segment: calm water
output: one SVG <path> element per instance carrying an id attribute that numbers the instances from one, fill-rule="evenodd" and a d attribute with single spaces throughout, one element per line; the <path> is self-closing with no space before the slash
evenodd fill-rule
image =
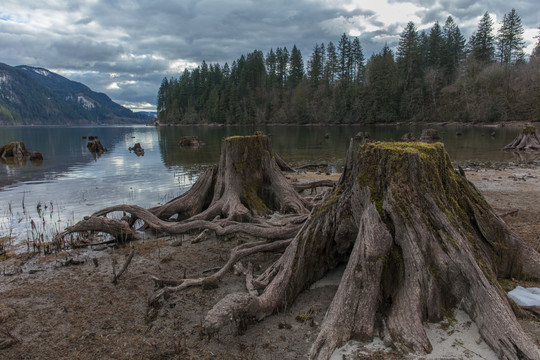
<path id="1" fill-rule="evenodd" d="M 339 172 L 343 163 L 350 137 L 360 131 L 368 131 L 374 140 L 398 139 L 409 131 L 418 136 L 423 128 L 406 126 L 328 127 L 155 127 L 132 126 L 128 127 L 0 127 L 0 145 L 15 141 L 23 141 L 29 151 L 40 151 L 45 159 L 41 164 L 7 164 L 0 161 L 0 236 L 14 235 L 22 242 L 30 237 L 32 220 L 47 233 L 65 227 L 102 208 L 112 204 L 127 203 L 148 207 L 161 204 L 187 191 L 205 168 L 218 163 L 221 138 L 229 136 L 253 134 L 254 130 L 261 130 L 272 136 L 273 148 L 293 166 L 311 163 L 329 163 L 330 171 Z M 490 136 L 492 129 L 448 126 L 438 128 L 452 160 L 462 162 L 469 160 L 480 161 L 518 161 L 513 154 L 499 151 L 515 137 L 518 129 L 498 128 L 494 137 Z M 183 149 L 177 145 L 179 137 L 187 135 L 196 135 L 208 144 L 197 150 Z M 109 151 L 96 159 L 86 148 L 87 141 L 82 136 L 96 136 Z M 138 157 L 127 150 L 138 141 L 145 150 L 145 156 Z M 456 136 L 456 130 L 462 131 L 462 136 Z"/>

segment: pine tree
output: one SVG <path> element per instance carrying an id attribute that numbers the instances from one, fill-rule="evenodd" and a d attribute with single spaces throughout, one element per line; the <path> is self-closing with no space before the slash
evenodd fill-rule
<path id="1" fill-rule="evenodd" d="M 327 58 L 325 66 L 325 79 L 329 84 L 333 84 L 336 79 L 336 75 L 338 70 L 338 59 L 337 55 L 336 48 L 332 41 L 330 41 L 327 46 Z"/>
<path id="2" fill-rule="evenodd" d="M 413 22 L 409 22 L 401 34 L 400 37 L 397 53 L 397 62 L 400 78 L 401 86 L 405 89 L 413 88 L 415 79 L 421 76 L 421 70 L 420 65 L 418 35 L 416 28 Z"/>
<path id="3" fill-rule="evenodd" d="M 350 79 L 350 73 L 352 65 L 351 54 L 351 43 L 349 38 L 345 32 L 341 38 L 338 44 L 338 50 L 339 54 L 338 55 L 339 77 L 342 83 L 347 83 Z"/>
<path id="4" fill-rule="evenodd" d="M 524 43 L 523 36 L 524 30 L 521 21 L 521 19 L 513 8 L 510 13 L 504 15 L 503 23 L 498 32 L 497 41 L 498 39 L 498 56 L 501 64 L 508 65 L 524 60 Z"/>
<path id="5" fill-rule="evenodd" d="M 360 41 L 356 36 L 352 43 L 352 47 L 351 52 L 352 50 L 353 66 L 353 79 L 357 82 L 363 81 L 364 71 L 364 63 L 365 59 Z"/>
<path id="6" fill-rule="evenodd" d="M 479 23 L 477 31 L 472 35 L 469 44 L 471 56 L 477 61 L 483 64 L 491 63 L 495 57 L 495 38 L 493 34 L 493 22 L 488 12 L 485 12 Z"/>
<path id="7" fill-rule="evenodd" d="M 317 88 L 321 79 L 322 81 L 324 62 L 324 44 L 320 45 L 316 44 L 310 59 L 308 62 L 308 74 L 309 80 L 313 88 Z"/>
<path id="8" fill-rule="evenodd" d="M 427 52 L 425 61 L 425 65 L 429 67 L 430 66 L 438 67 L 441 65 L 443 48 L 444 48 L 444 39 L 442 30 L 438 22 L 436 22 L 431 29 L 427 41 Z"/>
<path id="9" fill-rule="evenodd" d="M 448 84 L 455 80 L 460 66 L 465 55 L 465 45 L 466 41 L 459 28 L 450 15 L 443 26 L 444 47 L 441 65 L 445 68 L 446 78 Z"/>
<path id="10" fill-rule="evenodd" d="M 289 68 L 289 75 L 288 82 L 290 88 L 294 88 L 302 81 L 304 74 L 304 65 L 301 53 L 299 49 L 294 44 L 291 52 Z"/>
<path id="11" fill-rule="evenodd" d="M 276 55 L 273 50 L 271 48 L 269 53 L 267 53 L 265 61 L 267 73 L 268 75 L 267 81 L 267 85 L 268 89 L 273 89 L 276 85 L 278 79 L 277 70 L 277 59 Z"/>

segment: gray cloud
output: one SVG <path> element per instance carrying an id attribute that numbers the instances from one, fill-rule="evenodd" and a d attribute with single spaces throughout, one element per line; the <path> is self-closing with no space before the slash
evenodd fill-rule
<path id="1" fill-rule="evenodd" d="M 416 5 L 415 20 L 392 14 L 397 20 L 387 21 L 388 13 L 379 13 L 377 2 L 356 1 L 358 6 L 351 6 L 355 1 L 305 0 L 277 0 L 273 1 L 237 0 L 127 1 L 118 0 L 74 1 L 4 0 L 0 13 L 0 61 L 12 65 L 27 64 L 53 69 L 72 79 L 85 83 L 94 90 L 104 92 L 119 103 L 140 102 L 155 103 L 157 90 L 163 77 L 178 76 L 183 67 L 177 64 L 198 64 L 205 60 L 209 63 L 230 63 L 242 54 L 258 49 L 265 53 L 272 48 L 297 45 L 307 61 L 315 44 L 332 41 L 336 44 L 343 32 L 359 34 L 366 58 L 379 51 L 386 43 L 393 48 L 407 21 L 413 20 L 419 29 L 427 29 L 437 20 L 442 26 L 448 15 L 452 15 L 467 39 L 476 28 L 478 20 L 486 10 L 495 15 L 498 21 L 514 6 L 521 17 L 525 28 L 538 30 L 539 21 L 536 16 L 540 7 L 536 0 L 520 0 L 511 6 L 502 1 L 442 0 L 388 0 L 395 6 L 406 3 Z"/>

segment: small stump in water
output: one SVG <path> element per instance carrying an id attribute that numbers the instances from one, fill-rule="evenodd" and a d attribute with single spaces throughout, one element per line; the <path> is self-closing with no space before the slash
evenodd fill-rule
<path id="1" fill-rule="evenodd" d="M 131 153 L 132 150 L 138 156 L 144 156 L 144 150 L 140 144 L 141 143 L 135 143 L 133 147 L 129 147 L 128 149 Z"/>
<path id="2" fill-rule="evenodd" d="M 503 150 L 531 150 L 535 151 L 540 150 L 540 141 L 537 135 L 535 126 L 529 125 L 531 126 L 525 126 L 520 134 L 516 136 L 514 140 L 503 148 Z"/>
<path id="3" fill-rule="evenodd" d="M 183 136 L 179 141 L 179 146 L 184 147 L 199 147 L 204 145 L 206 144 L 202 141 L 196 136 Z"/>
<path id="4" fill-rule="evenodd" d="M 420 139 L 421 141 L 428 142 L 434 142 L 438 141 L 442 139 L 439 133 L 436 129 L 424 129 L 421 134 Z"/>
<path id="5" fill-rule="evenodd" d="M 93 140 L 89 142 L 88 141 L 87 147 L 90 151 L 91 153 L 99 156 L 105 152 L 106 152 L 106 150 L 103 146 L 99 140 Z"/>

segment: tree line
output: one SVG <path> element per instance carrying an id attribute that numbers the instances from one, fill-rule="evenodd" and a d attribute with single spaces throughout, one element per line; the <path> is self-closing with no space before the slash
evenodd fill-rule
<path id="1" fill-rule="evenodd" d="M 187 69 L 177 78 L 164 78 L 159 89 L 157 103 L 158 118 L 161 123 L 201 124 L 206 123 L 229 124 L 306 124 L 310 123 L 347 124 L 406 121 L 463 121 L 467 122 L 528 121 L 540 119 L 540 40 L 528 58 L 524 52 L 523 27 L 519 16 L 513 8 L 503 19 L 502 25 L 496 32 L 491 16 L 486 12 L 481 19 L 477 29 L 467 41 L 450 15 L 442 26 L 437 22 L 427 31 L 418 31 L 414 23 L 410 21 L 402 32 L 395 53 L 386 45 L 366 61 L 359 38 L 343 34 L 335 46 L 332 41 L 315 45 L 309 59 L 305 62 L 299 49 L 294 45 L 290 51 L 285 47 L 279 47 L 264 54 L 259 49 L 242 56 L 230 65 L 208 64 L 204 61 L 195 69 Z"/>

